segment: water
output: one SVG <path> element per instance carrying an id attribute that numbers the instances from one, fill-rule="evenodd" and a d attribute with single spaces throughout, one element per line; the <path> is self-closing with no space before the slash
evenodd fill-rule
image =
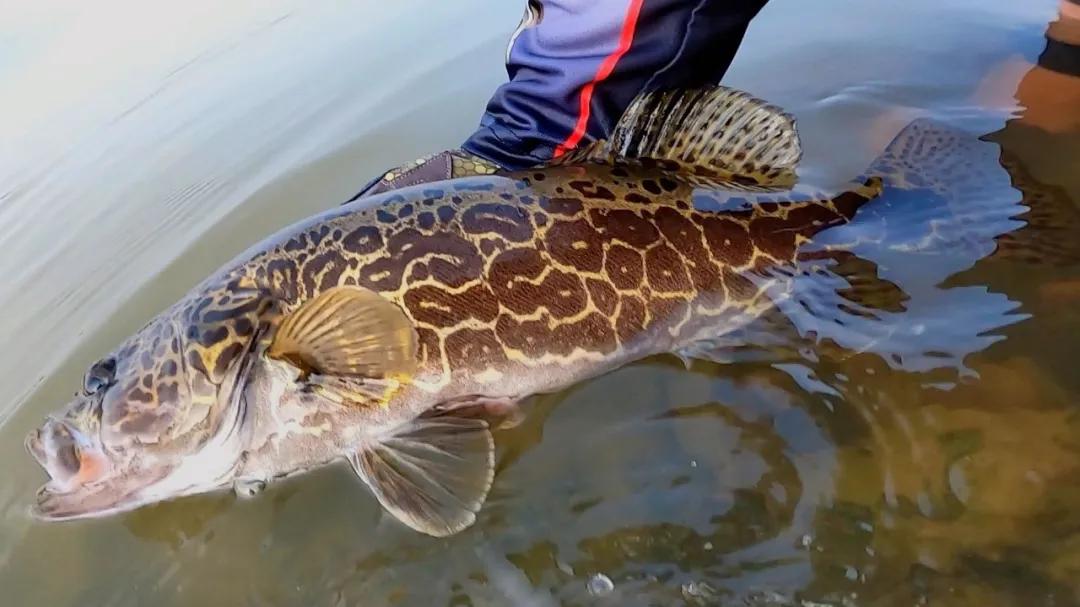
<path id="1" fill-rule="evenodd" d="M 257 4 L 97 2 L 92 8 L 57 0 L 7 8 L 0 38 L 0 256 L 3 351 L 0 355 L 0 455 L 6 463 L 0 494 L 0 587 L 10 605 L 604 605 L 1080 605 L 1080 377 L 1074 371 L 1080 348 L 1080 269 L 1070 260 L 1070 238 L 1037 229 L 1012 234 L 1008 252 L 967 267 L 947 255 L 901 271 L 902 285 L 928 302 L 927 319 L 956 319 L 925 337 L 967 353 L 963 367 L 911 370 L 871 351 L 833 356 L 810 344 L 784 366 L 646 361 L 557 394 L 532 399 L 524 425 L 498 433 L 499 465 L 493 493 L 476 526 L 445 541 L 419 536 L 390 521 L 348 471 L 337 466 L 272 486 L 254 501 L 219 494 L 185 499 L 105 520 L 58 525 L 32 523 L 25 510 L 43 476 L 21 447 L 24 434 L 75 390 L 84 367 L 238 251 L 283 225 L 343 200 L 383 167 L 455 144 L 468 133 L 491 90 L 501 81 L 502 48 L 521 11 L 512 1 L 360 3 L 345 7 L 281 0 Z M 1080 237 L 1080 172 L 1080 80 L 1032 67 L 1057 8 L 1052 1 L 969 0 L 897 3 L 832 0 L 808 8 L 793 0 L 774 0 L 755 22 L 726 81 L 775 102 L 797 114 L 806 150 L 803 178 L 836 185 L 862 170 L 899 128 L 916 116 L 930 116 L 1001 142 L 1013 174 L 1034 199 L 1051 201 L 1066 236 Z M 1019 257 L 1035 244 L 1052 246 L 1056 263 L 1027 263 Z"/>

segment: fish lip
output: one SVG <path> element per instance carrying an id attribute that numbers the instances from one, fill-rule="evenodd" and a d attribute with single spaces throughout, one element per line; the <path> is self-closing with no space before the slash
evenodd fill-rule
<path id="1" fill-rule="evenodd" d="M 89 516 L 89 512 L 71 508 L 72 503 L 64 498 L 73 495 L 76 491 L 63 492 L 54 490 L 49 482 L 37 489 L 35 503 L 30 506 L 30 514 L 34 519 L 45 522 L 54 521 L 72 520 Z"/>
<path id="2" fill-rule="evenodd" d="M 42 428 L 37 428 L 26 435 L 24 442 L 24 446 L 26 450 L 43 469 L 48 473 L 47 464 L 46 466 L 47 459 L 42 438 Z"/>
<path id="3" fill-rule="evenodd" d="M 91 487 L 83 486 L 70 491 L 58 491 L 49 482 L 37 489 L 35 502 L 29 508 L 29 514 L 33 519 L 43 522 L 58 522 L 98 518 L 138 508 L 141 502 L 134 498 L 135 494 L 129 493 L 115 499 L 109 499 L 102 503 L 94 503 L 94 498 L 104 497 L 106 487 Z"/>

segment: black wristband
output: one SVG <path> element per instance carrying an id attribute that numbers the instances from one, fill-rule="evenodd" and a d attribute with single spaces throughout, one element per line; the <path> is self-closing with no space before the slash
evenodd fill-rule
<path id="1" fill-rule="evenodd" d="M 1039 66 L 1058 73 L 1080 77 L 1080 45 L 1067 43 L 1047 37 L 1047 44 L 1044 50 L 1040 55 L 1037 62 Z M 1079 4 L 1080 0 L 1068 0 Z"/>

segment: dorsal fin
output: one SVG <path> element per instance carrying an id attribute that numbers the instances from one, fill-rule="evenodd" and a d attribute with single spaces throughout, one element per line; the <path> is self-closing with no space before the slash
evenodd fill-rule
<path id="1" fill-rule="evenodd" d="M 790 188 L 795 182 L 795 167 L 801 156 L 801 148 L 793 117 L 779 108 L 738 90 L 720 86 L 710 86 L 691 90 L 656 91 L 642 94 L 631 103 L 607 140 L 601 140 L 561 158 L 559 163 L 586 162 L 640 165 L 657 168 L 677 178 L 700 186 L 752 190 L 773 190 Z"/>

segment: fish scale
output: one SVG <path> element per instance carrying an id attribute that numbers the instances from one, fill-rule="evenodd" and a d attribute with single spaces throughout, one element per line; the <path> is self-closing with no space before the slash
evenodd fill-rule
<path id="1" fill-rule="evenodd" d="M 864 185 L 840 206 L 831 200 L 811 200 L 789 205 L 756 206 L 747 211 L 718 218 L 692 207 L 693 187 L 660 176 L 644 177 L 600 164 L 453 181 L 359 201 L 329 214 L 235 269 L 271 296 L 293 307 L 333 286 L 360 286 L 374 291 L 403 308 L 418 331 L 422 364 L 421 382 L 435 387 L 458 386 L 465 392 L 485 388 L 471 379 L 483 375 L 509 376 L 517 366 L 568 365 L 580 360 L 612 366 L 628 358 L 674 348 L 692 303 L 713 314 L 749 307 L 760 292 L 742 274 L 766 266 L 793 262 L 799 240 L 850 218 L 860 205 L 878 192 L 874 184 Z M 420 201 L 408 194 L 420 189 Z M 494 387 L 496 394 L 515 391 Z"/>

